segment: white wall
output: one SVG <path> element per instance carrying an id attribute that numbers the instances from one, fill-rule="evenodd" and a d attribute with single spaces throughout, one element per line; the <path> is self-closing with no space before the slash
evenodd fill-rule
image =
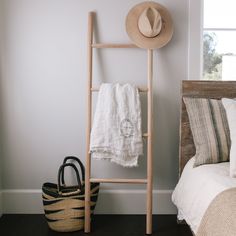
<path id="1" fill-rule="evenodd" d="M 1 105 L 1 88 L 2 70 L 2 45 L 3 27 L 3 18 L 4 20 L 3 13 L 3 5 L 1 0 L 0 2 L 0 218 L 2 215 L 2 181 L 2 147 L 2 143 L 1 126 L 2 128 L 1 123 L 2 112 Z"/>
<path id="2" fill-rule="evenodd" d="M 202 78 L 203 62 L 203 55 L 202 51 L 203 45 L 202 46 L 203 38 L 202 40 L 203 18 L 203 10 L 204 0 L 193 1 L 189 0 L 189 27 L 188 31 L 189 35 L 188 48 L 188 79 L 193 80 L 198 80 Z"/>
<path id="3" fill-rule="evenodd" d="M 1 129 L 3 140 L 3 170 L 4 212 L 38 212 L 41 206 L 39 189 L 44 181 L 56 181 L 57 170 L 64 156 L 69 155 L 76 155 L 85 160 L 86 96 L 86 66 L 87 13 L 92 10 L 97 12 L 95 37 L 98 42 L 130 42 L 125 30 L 125 18 L 130 8 L 141 1 L 133 0 L 123 0 L 117 1 L 103 0 L 95 1 L 69 0 L 3 0 L 4 22 L 3 48 L 4 68 L 1 80 L 1 96 L 2 118 Z M 180 88 L 181 80 L 187 79 L 188 35 L 188 0 L 163 0 L 159 2 L 168 8 L 173 18 L 174 26 L 174 37 L 168 45 L 154 53 L 154 175 L 154 212 L 163 213 L 176 212 L 170 201 L 171 191 L 177 182 L 178 162 L 178 139 Z M 96 50 L 94 58 L 94 78 L 97 85 L 103 82 L 128 82 L 140 85 L 146 85 L 146 51 L 140 49 Z M 123 199 L 136 200 L 136 204 L 144 204 L 140 197 L 144 195 L 143 186 L 109 185 L 103 185 L 98 207 L 98 212 L 119 212 L 113 208 L 123 209 L 121 213 L 133 212 L 132 205 L 122 208 Z M 146 176 L 146 157 L 140 157 L 140 168 L 127 169 L 105 162 L 93 161 L 93 175 L 99 177 L 122 177 L 141 178 Z M 21 208 L 30 198 L 32 202 L 37 202 L 38 207 Z M 146 110 L 145 99 L 143 96 L 143 114 Z M 103 202 L 109 202 L 106 207 L 102 207 Z M 139 213 L 145 213 L 142 206 Z M 135 196 L 130 199 L 125 196 Z"/>

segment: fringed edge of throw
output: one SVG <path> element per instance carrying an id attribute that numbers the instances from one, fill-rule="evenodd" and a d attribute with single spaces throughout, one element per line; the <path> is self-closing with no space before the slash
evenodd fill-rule
<path id="1" fill-rule="evenodd" d="M 141 154 L 142 155 L 144 154 L 140 152 L 142 154 L 136 153 L 132 155 L 123 154 L 119 152 L 113 152 L 110 150 L 102 150 L 99 148 L 98 150 L 94 149 L 91 151 L 91 155 L 93 159 L 100 160 L 108 160 L 124 167 L 138 167 L 138 158 Z"/>

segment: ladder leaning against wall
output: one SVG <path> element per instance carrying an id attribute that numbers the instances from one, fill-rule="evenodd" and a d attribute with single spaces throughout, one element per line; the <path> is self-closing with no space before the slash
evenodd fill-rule
<path id="1" fill-rule="evenodd" d="M 147 93 L 147 104 L 148 108 L 147 110 L 148 114 L 147 123 L 147 133 L 143 133 L 143 137 L 147 139 L 147 177 L 144 179 L 132 179 L 112 178 L 114 179 L 91 178 L 91 157 L 89 147 L 90 149 L 90 138 L 92 114 L 92 93 L 99 91 L 99 88 L 94 88 L 92 83 L 93 73 L 93 49 L 112 48 L 128 48 L 126 49 L 135 48 L 139 48 L 133 44 L 120 44 L 98 43 L 93 43 L 93 27 L 94 23 L 93 21 L 94 12 L 89 12 L 88 17 L 88 68 L 87 101 L 87 119 L 86 142 L 86 164 L 85 187 L 85 227 L 84 231 L 88 234 L 91 230 L 90 199 L 90 183 L 116 183 L 139 184 L 147 184 L 146 193 L 146 234 L 152 234 L 152 200 L 153 180 L 152 167 L 153 163 L 152 152 L 152 146 L 153 114 L 152 116 L 153 110 L 152 86 L 153 68 L 153 49 L 147 49 L 147 87 L 138 87 L 139 92 L 143 92 Z"/>

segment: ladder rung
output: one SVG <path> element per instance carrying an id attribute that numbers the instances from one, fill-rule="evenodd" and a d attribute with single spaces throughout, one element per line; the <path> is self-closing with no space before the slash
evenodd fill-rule
<path id="1" fill-rule="evenodd" d="M 145 138 L 149 137 L 148 136 L 148 133 L 144 133 L 142 136 Z"/>
<path id="2" fill-rule="evenodd" d="M 146 87 L 138 87 L 139 92 L 148 92 L 148 88 Z M 91 88 L 91 91 L 94 92 L 98 92 L 99 90 L 99 88 L 95 87 Z"/>
<path id="3" fill-rule="evenodd" d="M 115 179 L 117 178 L 112 179 L 108 179 L 104 178 L 105 179 L 99 178 L 92 178 L 91 177 L 90 182 L 95 183 L 126 183 L 141 184 L 145 184 L 147 183 L 147 179 Z"/>
<path id="4" fill-rule="evenodd" d="M 114 44 L 108 43 L 96 43 L 92 44 L 92 47 L 95 48 L 139 48 L 134 44 L 121 44 L 123 43 L 118 44 L 112 43 Z"/>

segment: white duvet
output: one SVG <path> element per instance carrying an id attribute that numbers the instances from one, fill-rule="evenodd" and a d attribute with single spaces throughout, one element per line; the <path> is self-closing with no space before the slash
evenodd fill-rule
<path id="1" fill-rule="evenodd" d="M 194 158 L 192 158 L 186 165 L 179 181 L 172 195 L 172 199 L 173 203 L 177 206 L 178 210 L 178 220 L 185 220 L 189 225 L 194 233 L 196 234 L 202 218 L 206 210 L 213 199 L 220 193 L 225 190 L 236 186 L 236 178 L 231 178 L 229 175 L 229 162 L 214 164 L 203 165 L 195 168 L 193 168 Z"/>

